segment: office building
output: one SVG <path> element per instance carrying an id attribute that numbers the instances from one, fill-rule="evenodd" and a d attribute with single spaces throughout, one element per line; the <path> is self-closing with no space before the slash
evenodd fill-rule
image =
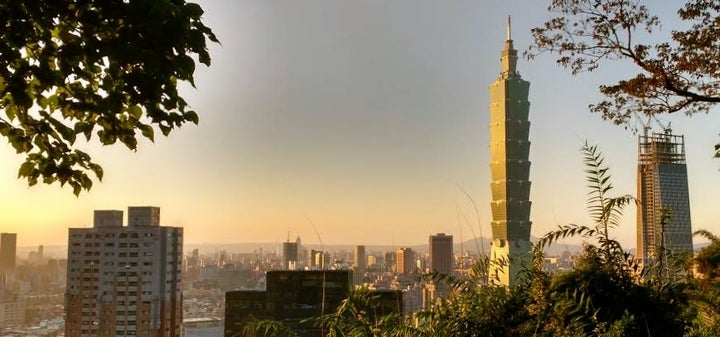
<path id="1" fill-rule="evenodd" d="M 365 246 L 363 245 L 357 245 L 356 247 L 355 245 L 354 258 L 354 266 L 357 272 L 362 273 L 366 270 L 367 266 L 367 260 L 365 250 Z"/>
<path id="2" fill-rule="evenodd" d="M 416 271 L 415 254 L 411 248 L 399 248 L 396 253 L 396 273 L 401 275 L 405 275 L 413 273 Z"/>
<path id="3" fill-rule="evenodd" d="M 291 328 L 302 337 L 325 336 L 322 329 L 311 322 L 306 322 L 302 320 L 334 312 L 347 297 L 352 287 L 353 272 L 349 270 L 317 270 L 313 271 L 267 271 L 267 286 L 265 291 L 231 291 L 226 293 L 225 316 L 225 337 L 238 336 L 245 326 L 251 314 L 255 319 L 269 319 L 280 322 Z M 394 312 L 402 313 L 402 293 L 398 291 L 379 291 L 372 294 L 377 297 L 370 303 L 371 315 L 378 317 Z"/>
<path id="4" fill-rule="evenodd" d="M 82 337 L 97 336 L 124 336 L 181 337 L 182 311 L 181 280 L 183 232 L 182 228 L 160 226 L 159 207 L 128 207 L 128 226 L 123 226 L 123 212 L 118 210 L 95 210 L 93 228 L 69 228 L 67 283 L 65 298 L 65 335 Z"/>
<path id="5" fill-rule="evenodd" d="M 17 233 L 0 233 L 0 275 L 10 272 L 14 270 L 16 265 L 17 245 Z"/>
<path id="6" fill-rule="evenodd" d="M 637 196 L 639 200 L 637 219 L 637 257 L 645 264 L 659 257 L 662 248 L 668 253 L 693 253 L 687 169 L 685 159 L 684 136 L 671 134 L 671 130 L 667 129 L 664 133 L 645 133 L 639 137 L 638 160 Z"/>
<path id="7" fill-rule="evenodd" d="M 491 250 L 491 281 L 506 285 L 512 285 L 525 259 L 529 261 L 530 249 L 530 188 L 529 173 L 530 167 L 529 154 L 530 144 L 528 136 L 530 124 L 528 117 L 530 104 L 528 100 L 529 82 L 522 79 L 516 68 L 518 57 L 511 38 L 510 20 L 508 16 L 506 45 L 501 54 L 502 71 L 499 77 L 490 87 L 490 150 L 491 160 L 490 164 L 492 180 L 491 184 L 492 200 L 491 204 L 492 220 L 491 224 L 493 238 Z"/>
<path id="8" fill-rule="evenodd" d="M 283 242 L 282 248 L 283 250 L 283 263 L 282 270 L 296 270 L 298 266 L 298 246 L 297 242 L 291 242 Z"/>
<path id="9" fill-rule="evenodd" d="M 430 272 L 436 272 L 447 275 L 452 275 L 454 258 L 453 257 L 453 236 L 442 233 L 438 233 L 437 235 L 431 235 L 429 238 L 430 262 Z"/>

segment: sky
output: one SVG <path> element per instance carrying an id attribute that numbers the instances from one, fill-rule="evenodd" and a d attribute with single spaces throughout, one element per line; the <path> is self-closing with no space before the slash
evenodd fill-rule
<path id="1" fill-rule="evenodd" d="M 454 0 L 337 1 L 333 0 L 199 0 L 205 11 L 204 22 L 213 29 L 222 43 L 211 45 L 212 67 L 197 66 L 195 88 L 184 86 L 181 93 L 200 115 L 200 125 L 188 125 L 166 137 L 140 143 L 136 153 L 120 146 L 80 145 L 105 169 L 105 179 L 76 198 L 68 187 L 41 185 L 30 187 L 16 176 L 22 158 L 8 145 L 0 147 L 0 232 L 16 232 L 20 246 L 66 244 L 68 227 L 91 227 L 94 209 L 120 209 L 143 205 L 160 206 L 162 225 L 184 227 L 186 243 L 280 242 L 300 236 L 305 244 L 416 245 L 427 241 L 429 235 L 443 231 L 465 241 L 475 236 L 490 237 L 489 106 L 488 87 L 500 73 L 500 52 L 504 45 L 506 16 L 512 15 L 514 44 L 522 53 L 531 43 L 529 30 L 547 20 L 546 1 Z M 521 59 L 517 69 L 530 84 L 532 234 L 538 237 L 564 223 L 589 224 L 585 207 L 586 189 L 580 148 L 585 140 L 600 146 L 612 173 L 615 194 L 636 194 L 637 135 L 588 112 L 587 106 L 600 98 L 596 87 L 630 73 L 634 68 L 621 64 L 606 64 L 595 72 L 573 76 L 555 64 L 551 55 L 541 55 L 533 61 Z M 710 115 L 661 117 L 663 122 L 672 122 L 673 132 L 685 135 L 693 230 L 703 228 L 718 233 L 716 209 L 720 187 L 720 160 L 712 158 L 714 144 L 720 141 L 720 113 L 715 109 Z M 626 209 L 624 223 L 611 233 L 627 248 L 635 248 L 635 207 Z M 652 4 L 664 23 L 658 38 L 671 33 L 675 9 L 667 4 Z M 467 191 L 478 207 L 478 217 L 463 190 Z"/>

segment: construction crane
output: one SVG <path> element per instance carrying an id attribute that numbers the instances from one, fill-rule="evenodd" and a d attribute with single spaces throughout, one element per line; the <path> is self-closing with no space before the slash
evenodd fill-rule
<path id="1" fill-rule="evenodd" d="M 647 120 L 644 124 L 643 122 L 643 127 L 644 135 L 646 136 L 648 135 L 648 131 L 652 129 L 651 125 L 652 121 L 655 121 L 662 129 L 665 134 L 668 135 L 672 133 L 671 123 L 669 120 L 667 123 L 663 123 L 656 115 L 652 114 L 650 115 L 649 115 Z"/>

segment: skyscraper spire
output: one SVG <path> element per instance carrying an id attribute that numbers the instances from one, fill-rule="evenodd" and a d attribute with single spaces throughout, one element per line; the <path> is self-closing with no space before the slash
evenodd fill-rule
<path id="1" fill-rule="evenodd" d="M 507 20 L 507 34 L 506 41 L 512 41 L 511 30 L 511 17 L 512 16 L 508 15 Z"/>
<path id="2" fill-rule="evenodd" d="M 505 47 L 501 54 L 502 72 L 502 77 L 507 78 L 511 77 L 516 75 L 517 53 L 513 46 L 513 42 L 511 34 L 511 18 L 508 14 L 507 21 L 507 26 Z"/>

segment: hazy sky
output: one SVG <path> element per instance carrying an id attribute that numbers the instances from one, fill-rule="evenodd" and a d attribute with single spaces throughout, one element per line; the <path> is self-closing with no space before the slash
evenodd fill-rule
<path id="1" fill-rule="evenodd" d="M 339 1 L 335 0 L 202 0 L 206 23 L 213 28 L 223 45 L 212 45 L 213 67 L 197 67 L 196 89 L 184 88 L 184 96 L 201 115 L 201 125 L 186 127 L 154 143 L 143 142 L 136 153 L 123 148 L 92 145 L 86 148 L 105 169 L 105 180 L 76 199 L 70 189 L 44 185 L 30 188 L 15 176 L 22 158 L 8 145 L 0 148 L 0 232 L 18 232 L 19 245 L 66 244 L 68 227 L 91 227 L 93 209 L 125 209 L 131 205 L 160 205 L 162 224 L 185 227 L 186 243 L 277 242 L 300 235 L 305 243 L 318 243 L 312 222 L 325 243 L 386 244 L 407 245 L 427 242 L 428 235 L 443 231 L 468 240 L 473 235 L 464 220 L 458 221 L 458 208 L 469 218 L 474 233 L 490 237 L 490 203 L 488 87 L 500 73 L 499 55 L 505 38 L 506 14 L 512 14 L 514 46 L 522 51 L 530 44 L 529 29 L 547 19 L 546 1 L 467 0 L 463 1 L 407 0 Z M 531 62 L 520 60 L 518 70 L 530 82 L 532 234 L 539 236 L 560 224 L 587 223 L 585 208 L 586 192 L 580 147 L 585 139 L 599 145 L 611 167 L 617 194 L 635 194 L 637 136 L 588 112 L 587 105 L 598 99 L 597 85 L 633 68 L 609 66 L 587 75 L 573 77 L 546 55 Z M 704 228 L 718 233 L 717 214 L 720 160 L 711 159 L 720 128 L 720 111 L 712 115 L 663 117 L 686 139 L 693 229 Z M 628 247 L 635 247 L 635 207 L 627 209 L 624 226 L 613 233 Z M 469 191 L 480 210 L 480 227 L 469 202 L 457 185 Z M 673 21 L 666 19 L 661 35 L 671 32 Z M 672 15 L 674 8 L 659 8 L 661 15 Z"/>

